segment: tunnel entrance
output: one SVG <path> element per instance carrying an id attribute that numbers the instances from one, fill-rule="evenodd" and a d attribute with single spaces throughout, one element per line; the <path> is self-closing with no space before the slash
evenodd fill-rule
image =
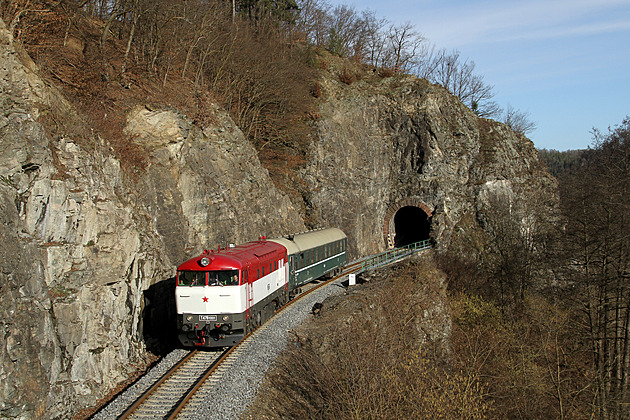
<path id="1" fill-rule="evenodd" d="M 395 234 L 394 239 L 394 247 L 401 247 L 431 238 L 430 237 L 430 218 L 424 210 L 415 206 L 404 206 L 395 213 L 393 220 Z"/>

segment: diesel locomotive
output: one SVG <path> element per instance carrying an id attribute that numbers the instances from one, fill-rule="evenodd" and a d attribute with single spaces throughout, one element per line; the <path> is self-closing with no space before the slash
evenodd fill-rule
<path id="1" fill-rule="evenodd" d="M 222 347 L 235 345 L 247 334 L 270 318 L 276 310 L 299 292 L 301 286 L 324 275 L 340 271 L 347 261 L 347 237 L 339 228 L 328 228 L 272 239 L 262 239 L 222 249 L 207 251 L 182 263 L 177 269 L 176 293 L 177 321 L 180 342 L 187 347 Z"/>

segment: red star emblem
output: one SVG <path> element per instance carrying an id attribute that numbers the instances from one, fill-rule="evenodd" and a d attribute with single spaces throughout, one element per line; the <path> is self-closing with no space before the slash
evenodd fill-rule
<path id="1" fill-rule="evenodd" d="M 203 302 L 208 302 L 208 298 L 207 297 L 203 297 Z"/>

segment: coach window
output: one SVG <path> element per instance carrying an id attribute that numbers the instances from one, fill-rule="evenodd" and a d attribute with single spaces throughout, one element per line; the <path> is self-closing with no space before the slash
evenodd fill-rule
<path id="1" fill-rule="evenodd" d="M 260 269 L 257 269 L 257 279 L 260 279 Z"/>

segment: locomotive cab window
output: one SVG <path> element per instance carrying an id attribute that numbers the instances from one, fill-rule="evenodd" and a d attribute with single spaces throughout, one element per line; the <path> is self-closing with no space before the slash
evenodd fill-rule
<path id="1" fill-rule="evenodd" d="M 207 272 L 203 271 L 178 271 L 177 282 L 178 286 L 206 286 L 206 276 Z"/>
<path id="2" fill-rule="evenodd" d="M 209 275 L 208 285 L 213 286 L 231 286 L 238 285 L 238 270 L 222 270 L 220 271 L 211 271 L 208 273 Z"/>

